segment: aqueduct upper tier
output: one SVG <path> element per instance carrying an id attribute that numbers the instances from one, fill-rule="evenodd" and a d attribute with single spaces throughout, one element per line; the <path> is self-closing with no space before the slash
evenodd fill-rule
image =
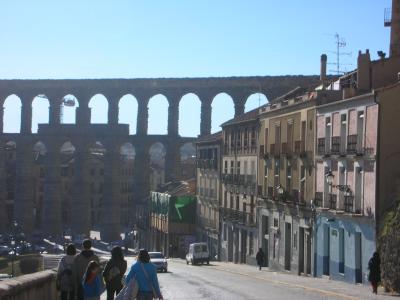
<path id="1" fill-rule="evenodd" d="M 88 105 L 91 98 L 98 93 L 104 95 L 108 102 L 108 124 L 118 124 L 118 107 L 119 101 L 124 95 L 131 94 L 138 100 L 137 135 L 146 135 L 148 123 L 148 102 L 151 97 L 158 94 L 164 95 L 169 102 L 168 119 L 168 135 L 178 135 L 179 103 L 184 94 L 192 93 L 198 96 L 201 102 L 201 120 L 200 131 L 202 135 L 211 133 L 211 105 L 215 96 L 221 92 L 230 95 L 234 103 L 235 115 L 239 115 L 244 112 L 245 102 L 250 95 L 256 93 L 262 93 L 270 100 L 298 86 L 303 87 L 318 83 L 319 76 L 252 76 L 254 77 L 194 78 L 169 78 L 147 79 L 73 79 L 51 80 L 0 80 L 0 107 L 3 107 L 4 100 L 9 96 L 15 94 L 21 99 L 22 106 L 21 113 L 21 133 L 30 133 L 32 118 L 32 100 L 39 95 L 44 95 L 48 98 L 50 106 L 49 117 L 49 124 L 60 124 L 60 106 L 65 95 L 74 95 L 79 103 L 76 113 L 76 125 L 85 125 L 90 123 L 91 113 Z M 3 123 L 3 112 L 0 116 L 0 127 Z"/>

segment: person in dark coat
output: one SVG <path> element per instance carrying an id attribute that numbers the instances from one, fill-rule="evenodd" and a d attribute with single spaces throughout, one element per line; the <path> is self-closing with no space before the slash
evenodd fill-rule
<path id="1" fill-rule="evenodd" d="M 259 270 L 261 270 L 262 266 L 264 266 L 265 255 L 262 249 L 263 248 L 259 248 L 258 253 L 257 251 L 256 257 L 257 265 L 259 266 Z"/>
<path id="2" fill-rule="evenodd" d="M 111 252 L 111 259 L 107 263 L 103 272 L 103 276 L 106 283 L 107 295 L 107 300 L 113 300 L 115 294 L 117 294 L 121 291 L 122 287 L 122 279 L 126 271 L 127 267 L 127 262 L 124 258 L 123 252 L 121 247 L 115 245 Z"/>
<path id="3" fill-rule="evenodd" d="M 369 261 L 368 266 L 369 270 L 369 274 L 368 279 L 371 283 L 373 289 L 373 293 L 377 294 L 377 289 L 378 285 L 381 280 L 380 261 L 380 257 L 378 253 L 379 252 L 374 252 L 373 256 Z"/>

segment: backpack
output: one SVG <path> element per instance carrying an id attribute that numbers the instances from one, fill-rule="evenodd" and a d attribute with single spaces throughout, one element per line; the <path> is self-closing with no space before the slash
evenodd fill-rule
<path id="1" fill-rule="evenodd" d="M 72 270 L 72 264 L 67 264 L 64 259 L 63 262 L 63 270 L 60 275 L 59 280 L 59 284 L 61 289 L 66 291 L 73 290 L 74 288 L 74 284 Z"/>
<path id="2" fill-rule="evenodd" d="M 119 275 L 120 275 L 120 269 L 116 266 L 112 266 L 114 267 L 111 267 L 108 273 L 107 280 L 108 282 L 109 280 L 109 282 L 113 279 Z"/>

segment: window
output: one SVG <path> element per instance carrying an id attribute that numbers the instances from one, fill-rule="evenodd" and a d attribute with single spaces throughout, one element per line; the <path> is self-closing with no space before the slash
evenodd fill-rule
<path id="1" fill-rule="evenodd" d="M 341 114 L 341 124 L 346 124 L 347 119 L 347 115 L 345 114 Z"/>
<path id="2" fill-rule="evenodd" d="M 226 160 L 224 163 L 224 174 L 227 174 L 228 172 L 228 163 Z"/>
<path id="3" fill-rule="evenodd" d="M 230 164 L 230 174 L 234 174 L 234 161 L 231 161 Z"/>
<path id="4" fill-rule="evenodd" d="M 236 174 L 240 175 L 241 174 L 240 169 L 240 161 L 237 161 L 237 173 Z"/>
<path id="5" fill-rule="evenodd" d="M 278 228 L 279 226 L 279 222 L 278 218 L 274 218 L 274 220 L 273 227 Z"/>

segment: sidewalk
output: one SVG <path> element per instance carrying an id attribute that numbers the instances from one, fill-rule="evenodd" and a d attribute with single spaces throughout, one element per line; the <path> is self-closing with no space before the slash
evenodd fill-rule
<path id="1" fill-rule="evenodd" d="M 284 287 L 302 289 L 324 295 L 340 299 L 357 300 L 380 299 L 394 299 L 393 296 L 399 297 L 399 295 L 386 294 L 381 286 L 378 291 L 378 295 L 373 295 L 370 286 L 358 284 L 351 284 L 344 282 L 337 281 L 324 278 L 319 278 L 303 276 L 297 276 L 293 274 L 273 271 L 265 268 L 260 272 L 257 267 L 253 266 L 229 263 L 217 262 L 211 262 L 212 268 L 222 271 L 246 276 L 258 280 L 262 280 L 276 285 L 280 285 Z M 174 262 L 186 263 L 184 260 L 174 259 Z"/>

